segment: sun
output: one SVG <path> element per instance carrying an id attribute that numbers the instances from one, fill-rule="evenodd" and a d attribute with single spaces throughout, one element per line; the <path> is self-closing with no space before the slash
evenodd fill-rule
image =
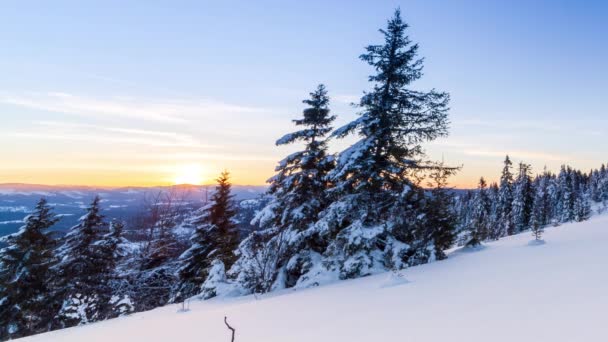
<path id="1" fill-rule="evenodd" d="M 201 166 L 196 164 L 191 164 L 187 165 L 182 165 L 177 167 L 172 180 L 175 185 L 181 184 L 200 185 L 203 180 L 203 170 Z"/>

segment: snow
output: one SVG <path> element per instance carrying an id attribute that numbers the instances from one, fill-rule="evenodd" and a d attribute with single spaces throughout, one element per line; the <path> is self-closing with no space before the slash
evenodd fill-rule
<path id="1" fill-rule="evenodd" d="M 380 341 L 455 341 L 480 342 L 549 341 L 554 342 L 587 341 L 606 341 L 605 310 L 608 305 L 606 266 L 608 262 L 608 215 L 600 215 L 588 221 L 547 228 L 543 239 L 546 244 L 530 246 L 531 234 L 527 232 L 491 243 L 480 249 L 456 249 L 449 254 L 449 259 L 403 270 L 398 273 L 389 272 L 354 280 L 336 282 L 330 285 L 298 290 L 283 290 L 264 295 L 235 298 L 218 298 L 203 302 L 192 299 L 189 312 L 177 313 L 181 305 L 172 305 L 126 317 L 31 337 L 25 341 L 229 341 L 229 332 L 223 322 L 224 315 L 236 330 L 236 341 L 290 342 L 335 341 L 363 342 Z"/>

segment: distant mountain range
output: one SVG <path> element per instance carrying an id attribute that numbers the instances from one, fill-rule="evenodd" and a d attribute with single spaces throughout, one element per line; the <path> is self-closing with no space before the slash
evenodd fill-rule
<path id="1" fill-rule="evenodd" d="M 161 192 L 173 193 L 179 200 L 190 204 L 203 203 L 213 191 L 215 185 L 186 185 L 143 187 L 113 187 L 73 186 L 57 186 L 15 183 L 0 184 L 0 236 L 15 232 L 22 224 L 23 218 L 32 211 L 36 203 L 41 197 L 45 197 L 55 209 L 55 213 L 62 217 L 55 229 L 64 230 L 75 224 L 93 198 L 98 194 L 102 199 L 104 215 L 109 218 L 127 219 L 141 210 L 144 204 L 145 199 Z M 259 197 L 268 187 L 262 186 L 233 185 L 233 189 L 236 199 L 240 201 Z"/>

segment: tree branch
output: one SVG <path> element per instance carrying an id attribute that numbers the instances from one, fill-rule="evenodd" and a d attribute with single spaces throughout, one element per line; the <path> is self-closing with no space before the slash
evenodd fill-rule
<path id="1" fill-rule="evenodd" d="M 235 338 L 235 329 L 229 325 L 227 321 L 227 317 L 225 315 L 224 320 L 224 322 L 228 329 L 231 330 L 231 342 L 234 342 Z"/>

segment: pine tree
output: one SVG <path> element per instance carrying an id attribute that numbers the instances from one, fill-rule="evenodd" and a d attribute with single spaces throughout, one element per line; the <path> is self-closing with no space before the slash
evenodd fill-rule
<path id="1" fill-rule="evenodd" d="M 442 260 L 448 258 L 444 251 L 453 246 L 456 236 L 457 217 L 454 211 L 454 196 L 447 187 L 447 180 L 455 171 L 448 168 L 441 167 L 431 174 L 432 183 L 429 184 L 432 188 L 426 216 L 428 226 L 431 232 L 433 243 L 434 243 L 435 255 L 438 260 Z"/>
<path id="2" fill-rule="evenodd" d="M 0 340 L 11 339 L 50 330 L 51 321 L 53 317 L 55 308 L 49 281 L 52 273 L 51 269 L 56 262 L 54 251 L 56 241 L 48 230 L 58 221 L 44 198 L 37 203 L 33 213 L 24 218 L 24 224 L 17 233 L 3 237 L 0 243 L 7 243 L 7 247 L 0 250 Z"/>
<path id="3" fill-rule="evenodd" d="M 484 178 L 482 177 L 479 182 L 478 189 L 473 202 L 472 215 L 470 225 L 468 228 L 468 239 L 465 246 L 471 247 L 475 247 L 481 244 L 488 236 L 488 230 L 490 217 L 491 205 L 490 199 L 487 192 L 487 184 Z"/>
<path id="4" fill-rule="evenodd" d="M 548 184 L 549 178 L 545 169 L 544 174 L 539 178 L 535 190 L 533 208 L 530 220 L 530 224 L 535 240 L 541 240 L 544 231 L 544 227 L 549 223 L 550 205 Z"/>
<path id="5" fill-rule="evenodd" d="M 129 243 L 123 236 L 124 223 L 116 220 L 112 220 L 109 227 L 109 231 L 95 244 L 98 249 L 100 267 L 99 280 L 100 286 L 96 289 L 100 299 L 99 309 L 101 318 L 111 318 L 120 316 L 124 314 L 132 312 L 134 308 L 131 303 L 128 280 L 118 270 L 119 263 L 128 255 L 127 247 Z"/>
<path id="6" fill-rule="evenodd" d="M 582 192 L 578 192 L 576 197 L 574 209 L 574 220 L 577 222 L 581 222 L 587 220 L 591 217 L 592 212 L 590 204 L 588 199 L 586 195 Z"/>
<path id="7" fill-rule="evenodd" d="M 408 26 L 402 19 L 398 9 L 385 30 L 380 31 L 384 37 L 384 44 L 367 46 L 366 53 L 359 57 L 374 68 L 375 73 L 369 77 L 374 89 L 362 97 L 359 106 L 361 110 L 359 118 L 334 132 L 334 136 L 341 138 L 354 132 L 360 137 L 358 141 L 338 155 L 335 169 L 328 176 L 334 186 L 331 191 L 334 200 L 315 229 L 320 235 L 332 237 L 332 242 L 325 256 L 340 270 L 342 279 L 367 275 L 381 263 L 387 268 L 400 268 L 427 262 L 430 256 L 428 247 L 432 242 L 427 240 L 429 236 L 424 220 L 426 197 L 419 184 L 422 173 L 432 170 L 435 165 L 425 160 L 422 144 L 448 134 L 448 94 L 435 91 L 423 92 L 411 89 L 411 84 L 422 76 L 422 60 L 417 57 L 418 45 L 412 43 L 406 32 Z M 385 261 L 381 261 L 374 255 L 382 255 Z"/>
<path id="8" fill-rule="evenodd" d="M 570 222 L 575 220 L 576 214 L 575 208 L 576 202 L 576 194 L 574 190 L 574 183 L 572 170 L 570 167 L 566 167 L 562 166 L 558 179 L 560 191 L 561 195 L 559 204 L 559 210 L 558 210 L 561 214 L 561 222 Z"/>
<path id="9" fill-rule="evenodd" d="M 265 208 L 258 213 L 252 222 L 264 229 L 250 235 L 243 243 L 240 252 L 242 256 L 239 264 L 246 268 L 240 272 L 247 274 L 246 279 L 247 287 L 262 292 L 268 291 L 278 275 L 280 267 L 289 265 L 284 271 L 290 275 L 282 278 L 281 287 L 292 287 L 305 271 L 302 266 L 309 257 L 312 250 L 322 254 L 327 243 L 323 240 L 303 232 L 318 219 L 319 214 L 327 205 L 328 200 L 326 191 L 328 187 L 327 174 L 334 166 L 333 158 L 327 155 L 327 135 L 332 129 L 331 124 L 336 117 L 330 115 L 329 100 L 325 86 L 320 84 L 303 103 L 309 106 L 303 110 L 303 117 L 293 121 L 298 126 L 305 126 L 301 130 L 285 135 L 277 141 L 277 145 L 286 145 L 300 142 L 304 142 L 304 149 L 291 154 L 281 161 L 276 168 L 277 174 L 268 180 L 270 186 L 268 194 L 272 199 Z M 288 235 L 299 236 L 299 239 L 292 239 L 288 244 L 285 238 Z"/>
<path id="10" fill-rule="evenodd" d="M 376 74 L 370 76 L 369 80 L 374 84 L 374 89 L 363 96 L 359 105 L 362 110 L 359 118 L 334 132 L 336 137 L 343 137 L 355 131 L 362 138 L 340 154 L 337 165 L 330 175 L 331 179 L 336 185 L 336 190 L 343 194 L 356 194 L 365 221 L 373 223 L 382 219 L 406 188 L 414 186 L 412 179 L 414 172 L 425 168 L 424 154 L 421 143 L 447 135 L 448 125 L 447 114 L 449 97 L 447 93 L 440 93 L 433 90 L 426 93 L 409 89 L 411 83 L 422 77 L 422 59 L 417 59 L 418 45 L 412 43 L 406 32 L 408 25 L 402 21 L 400 10 L 396 10 L 394 17 L 388 22 L 387 30 L 380 30 L 384 37 L 384 44 L 367 46 L 366 52 L 360 58 L 376 69 Z"/>
<path id="11" fill-rule="evenodd" d="M 512 213 L 513 193 L 513 175 L 511 171 L 512 167 L 512 163 L 508 155 L 507 155 L 505 159 L 500 181 L 498 200 L 498 233 L 492 237 L 495 239 L 514 234 L 515 230 Z"/>
<path id="12" fill-rule="evenodd" d="M 80 218 L 79 223 L 70 229 L 66 235 L 63 244 L 57 252 L 62 261 L 57 265 L 59 280 L 60 295 L 63 299 L 63 306 L 56 317 L 60 327 L 67 327 L 92 322 L 103 319 L 104 307 L 108 301 L 106 285 L 108 267 L 105 262 L 99 242 L 102 236 L 107 230 L 107 226 L 100 212 L 100 199 L 97 195 L 88 208 L 86 214 Z"/>
<path id="13" fill-rule="evenodd" d="M 308 107 L 304 109 L 302 118 L 293 120 L 296 126 L 304 126 L 304 129 L 285 135 L 276 142 L 277 145 L 288 145 L 300 141 L 305 143 L 305 149 L 291 154 L 280 162 L 276 169 L 277 174 L 268 181 L 270 185 L 269 194 L 276 199 L 268 205 L 274 211 L 275 222 L 260 222 L 263 227 L 279 227 L 283 230 L 290 229 L 303 230 L 312 222 L 316 221 L 321 210 L 326 206 L 327 202 L 325 191 L 328 186 L 326 175 L 333 167 L 333 159 L 328 157 L 326 135 L 332 130 L 331 123 L 335 120 L 335 116 L 330 115 L 329 100 L 325 86 L 321 83 L 315 91 L 310 93 L 310 98 L 303 101 Z"/>
<path id="14" fill-rule="evenodd" d="M 203 214 L 195 223 L 196 228 L 191 238 L 191 247 L 180 256 L 180 266 L 178 271 L 180 282 L 174 301 L 181 301 L 189 297 L 200 293 L 202 285 L 206 279 L 213 261 L 217 260 L 222 263 L 225 268 L 229 268 L 236 259 L 234 252 L 239 244 L 239 235 L 234 217 L 236 213 L 228 171 L 223 171 L 217 181 L 217 186 L 209 204 L 203 209 Z"/>
<path id="15" fill-rule="evenodd" d="M 534 199 L 534 191 L 531 176 L 531 166 L 520 162 L 518 176 L 514 184 L 514 197 L 512 209 L 513 217 L 515 228 L 514 233 L 516 234 L 529 228 Z"/>

